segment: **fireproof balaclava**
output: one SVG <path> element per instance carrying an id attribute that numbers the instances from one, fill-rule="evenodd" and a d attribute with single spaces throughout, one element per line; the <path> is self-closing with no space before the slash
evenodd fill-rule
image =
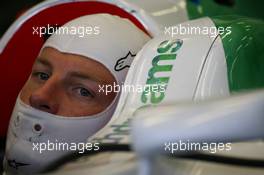
<path id="1" fill-rule="evenodd" d="M 97 114 L 91 116 L 73 117 L 68 117 L 60 116 L 41 111 L 26 104 L 18 97 L 10 120 L 8 134 L 4 164 L 5 170 L 7 174 L 35 174 L 41 172 L 72 150 L 80 149 L 83 151 L 84 144 L 88 138 L 102 128 L 110 119 L 115 109 L 117 102 L 117 96 L 114 100 L 105 110 Z M 61 27 L 47 40 L 42 48 L 49 47 L 55 48 L 61 52 L 80 55 L 90 58 L 104 65 L 113 75 L 119 85 L 123 82 L 126 76 L 128 68 L 132 62 L 133 58 L 142 47 L 149 39 L 147 35 L 128 20 L 119 17 L 106 14 L 94 14 L 85 16 L 72 20 Z"/>

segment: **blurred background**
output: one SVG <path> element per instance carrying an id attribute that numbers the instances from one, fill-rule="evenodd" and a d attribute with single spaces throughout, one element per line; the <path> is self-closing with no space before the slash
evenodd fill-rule
<path id="1" fill-rule="evenodd" d="M 214 16 L 230 14 L 235 14 L 239 15 L 252 17 L 257 18 L 264 19 L 264 15 L 263 10 L 264 1 L 262 0 L 203 0 L 186 0 L 187 8 L 189 12 L 189 19 L 193 19 L 205 16 Z M 2 0 L 0 7 L 0 38 L 8 28 L 14 21 L 16 19 L 27 10 L 33 6 L 46 0 Z M 139 5 L 139 6 L 144 4 L 151 3 L 151 4 L 155 1 L 165 1 L 163 0 L 123 0 L 126 1 Z M 177 2 L 180 0 L 164 0 L 172 2 Z M 203 9 L 202 12 L 199 10 Z"/>

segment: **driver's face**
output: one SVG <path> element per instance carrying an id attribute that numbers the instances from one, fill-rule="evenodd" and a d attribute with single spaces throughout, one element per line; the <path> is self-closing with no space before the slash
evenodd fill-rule
<path id="1" fill-rule="evenodd" d="M 99 85 L 114 84 L 115 79 L 108 69 L 107 69 L 101 64 L 91 59 L 78 55 L 62 53 L 55 49 L 48 47 L 43 49 L 42 53 L 40 55 L 36 60 L 32 68 L 32 72 L 28 80 L 22 89 L 20 96 L 23 102 L 30 105 L 35 108 L 54 114 L 64 116 L 83 116 L 95 114 L 100 112 L 107 108 L 107 107 L 113 100 L 116 94 L 113 92 L 107 95 L 103 92 L 99 92 Z"/>

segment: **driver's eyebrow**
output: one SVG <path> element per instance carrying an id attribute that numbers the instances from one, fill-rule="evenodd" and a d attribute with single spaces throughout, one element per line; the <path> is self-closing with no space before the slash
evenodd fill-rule
<path id="1" fill-rule="evenodd" d="M 35 63 L 33 64 L 39 63 L 48 67 L 52 68 L 52 66 L 50 62 L 43 58 L 39 57 L 40 58 L 37 58 Z"/>
<path id="2" fill-rule="evenodd" d="M 80 72 L 70 72 L 68 73 L 67 74 L 68 77 L 77 78 L 85 80 L 90 80 L 94 81 L 98 83 L 103 83 L 105 82 L 95 77 L 90 76 Z"/>

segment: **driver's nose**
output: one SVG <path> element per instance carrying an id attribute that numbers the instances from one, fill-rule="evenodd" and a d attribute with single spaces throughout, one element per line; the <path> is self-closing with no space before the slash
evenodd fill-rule
<path id="1" fill-rule="evenodd" d="M 56 91 L 57 86 L 55 80 L 49 79 L 45 82 L 45 83 L 31 94 L 29 98 L 29 102 L 31 106 L 42 111 L 44 111 L 52 114 L 56 114 L 58 113 L 59 105 L 57 102 Z"/>

